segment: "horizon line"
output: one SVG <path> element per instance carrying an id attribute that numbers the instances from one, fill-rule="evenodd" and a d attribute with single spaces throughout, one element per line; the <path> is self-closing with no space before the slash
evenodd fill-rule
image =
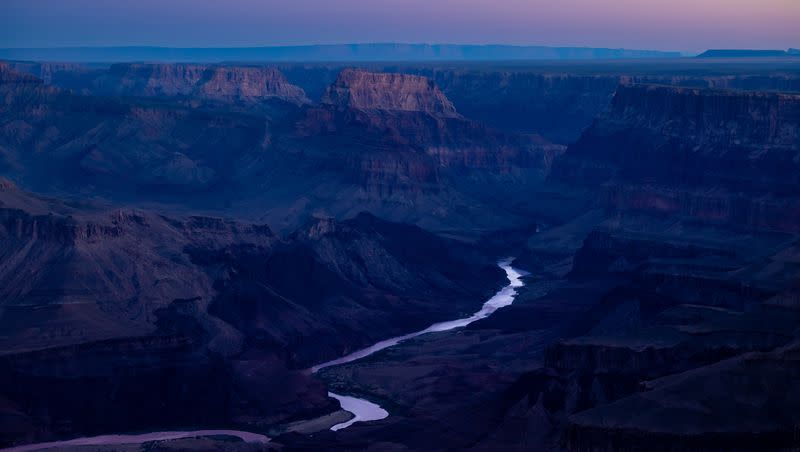
<path id="1" fill-rule="evenodd" d="M 230 45 L 211 45 L 195 46 L 152 44 L 120 44 L 98 45 L 67 45 L 45 46 L 0 46 L 3 49 L 31 50 L 36 49 L 90 49 L 137 48 L 182 49 L 241 49 L 274 48 L 324 47 L 358 45 L 399 45 L 422 46 L 503 47 L 532 48 L 530 47 L 549 48 L 600 49 L 615 50 L 626 50 L 671 53 L 696 53 L 691 51 L 618 46 L 567 45 L 557 44 L 549 44 L 489 43 L 428 42 L 410 41 L 351 41 L 346 42 L 287 44 Z M 786 50 L 791 47 L 784 49 L 776 49 L 772 48 L 763 50 Z M 747 49 L 751 50 L 761 50 L 763 49 Z M 731 50 L 743 50 L 737 48 Z"/>

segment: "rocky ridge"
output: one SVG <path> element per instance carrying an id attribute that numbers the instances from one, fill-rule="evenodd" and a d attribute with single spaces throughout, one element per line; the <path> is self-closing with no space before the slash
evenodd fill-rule
<path id="1" fill-rule="evenodd" d="M 439 89 L 433 81 L 425 77 L 407 74 L 391 73 L 380 73 L 351 69 L 344 69 L 339 75 L 336 80 L 328 89 L 322 98 L 321 103 L 339 107 L 370 110 L 405 111 L 425 112 L 440 117 L 458 117 L 455 107 Z"/>
<path id="2" fill-rule="evenodd" d="M 610 208 L 678 214 L 708 222 L 796 232 L 800 227 L 796 222 L 798 174 L 797 160 L 800 152 L 800 95 L 788 93 L 707 90 L 647 85 L 619 87 L 608 112 L 598 117 L 594 123 L 555 165 L 550 178 L 584 186 L 604 186 L 605 201 Z"/>
<path id="3" fill-rule="evenodd" d="M 229 66 L 182 64 L 130 64 L 113 64 L 107 72 L 93 81 L 92 94 L 107 94 L 150 97 L 175 96 L 232 101 L 253 102 L 276 99 L 299 105 L 309 102 L 302 89 L 289 83 L 280 71 L 274 68 L 258 66 Z"/>

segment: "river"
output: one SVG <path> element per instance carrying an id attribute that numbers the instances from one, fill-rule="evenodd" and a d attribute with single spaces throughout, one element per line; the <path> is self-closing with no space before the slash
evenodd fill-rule
<path id="1" fill-rule="evenodd" d="M 489 316 L 498 309 L 512 304 L 517 294 L 517 289 L 524 285 L 522 278 L 526 273 L 512 267 L 513 258 L 508 258 L 498 262 L 498 266 L 505 271 L 509 283 L 483 304 L 480 310 L 468 317 L 455 320 L 436 323 L 423 330 L 387 339 L 339 358 L 311 367 L 313 373 L 325 368 L 352 362 L 361 359 L 410 339 L 429 333 L 446 331 L 467 326 L 471 323 Z M 338 430 L 348 427 L 356 422 L 379 420 L 388 417 L 389 413 L 378 405 L 367 400 L 345 395 L 329 392 L 329 396 L 338 400 L 345 411 L 351 412 L 354 416 L 349 421 L 334 425 L 330 430 Z"/>
<path id="2" fill-rule="evenodd" d="M 133 444 L 140 444 L 153 441 L 162 441 L 207 436 L 228 436 L 237 437 L 248 443 L 266 443 L 270 440 L 267 436 L 255 433 L 235 430 L 198 430 L 194 431 L 165 431 L 126 435 L 120 434 L 78 438 L 70 440 L 31 444 L 4 449 L 5 452 L 15 452 L 34 451 L 58 447 L 101 446 Z"/>

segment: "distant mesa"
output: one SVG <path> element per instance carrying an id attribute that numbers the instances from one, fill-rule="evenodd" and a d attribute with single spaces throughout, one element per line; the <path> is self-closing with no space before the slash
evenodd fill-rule
<path id="1" fill-rule="evenodd" d="M 788 51 L 780 50 L 765 50 L 743 49 L 710 49 L 697 56 L 699 58 L 753 58 L 776 57 L 782 57 L 796 55 L 800 55 L 800 51 L 797 49 L 789 49 Z"/>
<path id="2" fill-rule="evenodd" d="M 345 69 L 340 74 L 334 84 L 329 87 L 322 99 L 322 103 L 341 107 L 365 110 L 412 111 L 432 113 L 437 116 L 450 117 L 459 117 L 453 104 L 437 86 L 433 81 L 426 77 L 415 75 L 396 73 L 380 73 L 349 69 Z"/>
<path id="3" fill-rule="evenodd" d="M 136 63 L 113 64 L 107 74 L 96 80 L 94 89 L 98 93 L 147 97 L 166 96 L 186 96 L 207 99 L 252 101 L 258 101 L 274 98 L 297 104 L 309 102 L 302 89 L 289 83 L 281 72 L 272 67 L 252 66 L 227 66 L 192 64 Z"/>

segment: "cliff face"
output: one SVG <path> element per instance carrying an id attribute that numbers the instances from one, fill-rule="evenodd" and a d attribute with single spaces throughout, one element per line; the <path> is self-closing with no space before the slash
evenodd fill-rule
<path id="1" fill-rule="evenodd" d="M 281 71 L 273 67 L 169 63 L 126 63 L 114 64 L 107 68 L 94 68 L 72 63 L 43 62 L 39 63 L 10 62 L 5 63 L 9 69 L 32 75 L 46 83 L 80 94 L 88 95 L 150 97 L 175 97 L 249 103 L 259 102 L 271 99 L 278 99 L 297 105 L 307 103 L 308 99 L 302 89 L 288 82 Z"/>
<path id="2" fill-rule="evenodd" d="M 579 68 L 571 72 L 568 68 L 558 71 L 540 69 L 494 70 L 487 68 L 480 70 L 444 67 L 429 69 L 403 67 L 386 70 L 400 70 L 426 76 L 433 80 L 456 106 L 462 115 L 502 130 L 538 134 L 553 142 L 564 144 L 573 143 L 592 122 L 595 117 L 607 110 L 618 86 L 634 84 L 656 84 L 697 88 L 775 91 L 800 91 L 800 78 L 796 74 L 742 75 L 677 75 L 661 74 L 657 69 L 649 73 L 625 74 L 616 69 L 596 74 L 589 73 Z"/>
<path id="3" fill-rule="evenodd" d="M 408 74 L 367 72 L 361 70 L 345 69 L 339 75 L 336 81 L 331 85 L 323 96 L 322 103 L 340 107 L 370 110 L 405 111 L 425 112 L 439 117 L 458 117 L 455 107 L 439 89 L 433 81 L 424 77 Z"/>
<path id="4" fill-rule="evenodd" d="M 726 90 L 708 90 L 648 85 L 629 85 L 618 89 L 611 107 L 610 113 L 600 120 L 619 121 L 634 127 L 649 128 L 660 131 L 663 135 L 678 136 L 681 130 L 684 137 L 706 147 L 739 145 L 772 147 L 792 144 L 798 133 L 794 127 L 800 119 L 799 95 L 785 93 L 749 92 Z"/>
<path id="5" fill-rule="evenodd" d="M 546 141 L 500 132 L 459 116 L 446 96 L 427 78 L 407 74 L 379 73 L 351 70 L 345 70 L 327 92 L 323 101 L 324 106 L 312 112 L 320 116 L 309 115 L 297 125 L 297 130 L 305 135 L 331 133 L 364 143 L 372 140 L 378 149 L 414 151 L 433 160 L 433 170 L 437 167 L 445 169 L 479 169 L 507 173 L 514 167 L 531 167 L 544 168 L 549 159 L 536 153 L 547 147 L 556 153 L 559 146 L 550 146 Z"/>
<path id="6" fill-rule="evenodd" d="M 768 196 L 754 196 L 717 190 L 698 189 L 692 190 L 684 190 L 677 188 L 652 185 L 610 184 L 601 189 L 600 203 L 617 211 L 640 211 L 681 218 L 691 218 L 707 224 L 730 225 L 757 230 L 769 230 L 790 232 L 797 231 L 800 224 L 800 200 L 785 195 L 777 198 Z"/>
<path id="7" fill-rule="evenodd" d="M 217 66 L 186 64 L 117 64 L 111 66 L 107 73 L 97 78 L 93 83 L 94 93 L 149 97 L 166 96 L 177 96 L 232 101 L 254 102 L 269 99 L 279 99 L 296 104 L 302 104 L 308 101 L 302 89 L 289 83 L 278 69 L 267 67 L 245 66 Z"/>
<path id="8" fill-rule="evenodd" d="M 695 187 L 719 187 L 746 193 L 793 193 L 799 179 L 796 158 L 800 152 L 800 95 L 755 92 L 701 90 L 670 87 L 634 85 L 619 87 L 608 113 L 601 115 L 565 155 L 561 176 L 592 183 L 615 179 L 634 182 L 650 182 Z"/>
<path id="9" fill-rule="evenodd" d="M 796 218 L 798 186 L 800 180 L 800 95 L 783 93 L 705 90 L 658 86 L 633 85 L 619 87 L 609 111 L 597 118 L 593 124 L 554 166 L 552 176 L 556 180 L 587 186 L 606 184 L 606 200 L 611 206 L 683 214 L 705 220 L 726 223 L 742 221 L 745 225 L 793 231 L 800 227 L 796 222 L 779 218 L 781 209 L 788 210 L 790 218 Z"/>
<path id="10" fill-rule="evenodd" d="M 286 155 L 303 156 L 296 160 L 309 166 L 306 175 L 325 171 L 329 179 L 341 179 L 347 190 L 354 190 L 357 197 L 376 207 L 371 211 L 381 216 L 416 222 L 419 205 L 437 212 L 435 221 L 453 221 L 456 216 L 464 216 L 455 221 L 497 221 L 499 215 L 508 215 L 495 209 L 497 203 L 488 199 L 504 184 L 541 180 L 554 156 L 561 151 L 560 147 L 532 137 L 502 132 L 456 115 L 452 105 L 430 81 L 422 77 L 399 74 L 381 74 L 346 70 L 328 90 L 323 105 L 304 108 L 298 119 L 292 123 L 289 138 L 278 143 Z"/>
<path id="11" fill-rule="evenodd" d="M 506 174 L 513 166 L 545 168 L 546 160 L 536 158 L 537 150 L 548 148 L 556 152 L 561 148 L 530 138 L 500 132 L 461 118 L 435 117 L 424 112 L 369 109 L 334 109 L 321 107 L 307 110 L 305 117 L 295 124 L 295 131 L 301 138 L 325 137 L 328 143 L 345 145 L 351 149 L 371 153 L 378 151 L 412 151 L 435 160 L 435 166 L 447 169 L 465 168 L 491 170 Z"/>
<path id="12" fill-rule="evenodd" d="M 208 96 L 212 98 L 243 99 L 249 100 L 274 97 L 298 104 L 307 102 L 304 92 L 300 88 L 290 84 L 281 72 L 273 68 L 243 67 L 216 67 L 209 70 L 205 75 L 206 80 L 202 83 L 199 89 L 199 97 Z"/>

